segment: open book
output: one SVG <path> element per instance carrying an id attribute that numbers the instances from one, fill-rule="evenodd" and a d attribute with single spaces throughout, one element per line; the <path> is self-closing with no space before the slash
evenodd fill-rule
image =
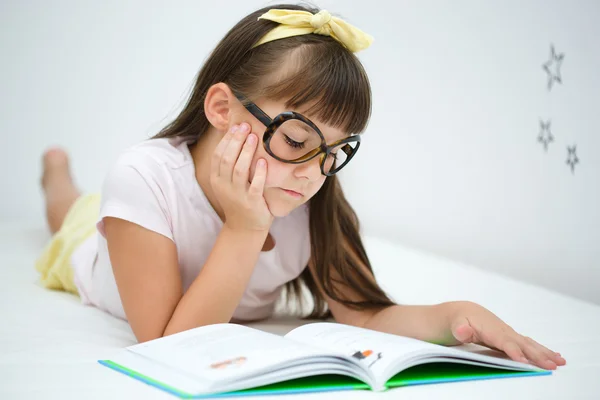
<path id="1" fill-rule="evenodd" d="M 231 324 L 217 324 L 197 328 L 128 347 L 109 360 L 101 360 L 99 363 L 183 398 L 195 398 L 267 394 L 362 389 L 381 391 L 394 387 L 426 383 L 551 374 L 551 372 L 505 358 L 438 345 L 410 338 L 329 322 L 309 324 L 296 328 L 283 337 L 241 325 Z"/>

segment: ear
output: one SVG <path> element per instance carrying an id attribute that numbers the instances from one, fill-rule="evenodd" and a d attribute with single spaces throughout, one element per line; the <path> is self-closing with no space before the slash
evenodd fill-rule
<path id="1" fill-rule="evenodd" d="M 217 130 L 225 132 L 229 129 L 229 124 L 231 116 L 232 106 L 232 102 L 235 97 L 227 84 L 221 82 L 211 86 L 207 92 L 204 103 L 204 111 L 208 120 Z"/>

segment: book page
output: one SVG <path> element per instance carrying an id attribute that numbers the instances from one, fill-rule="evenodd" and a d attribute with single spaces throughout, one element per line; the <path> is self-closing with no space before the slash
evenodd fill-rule
<path id="1" fill-rule="evenodd" d="M 304 343 L 310 343 L 331 351 L 339 351 L 359 361 L 361 365 L 372 372 L 376 376 L 382 376 L 386 373 L 386 369 L 393 364 L 397 364 L 400 359 L 410 357 L 421 351 L 433 350 L 443 351 L 443 347 L 414 339 L 398 336 L 341 324 L 324 322 L 304 325 L 288 333 L 285 337 Z"/>
<path id="2" fill-rule="evenodd" d="M 185 374 L 192 375 L 201 379 L 213 381 L 227 381 L 270 370 L 275 365 L 305 357 L 320 354 L 319 349 L 286 339 L 280 336 L 240 325 L 230 324 L 217 324 L 193 329 L 128 347 L 127 350 L 140 355 Z"/>

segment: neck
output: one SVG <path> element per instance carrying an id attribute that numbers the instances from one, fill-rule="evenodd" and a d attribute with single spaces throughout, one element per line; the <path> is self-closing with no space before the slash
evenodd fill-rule
<path id="1" fill-rule="evenodd" d="M 194 163 L 196 179 L 209 202 L 222 221 L 224 221 L 224 212 L 215 195 L 210 182 L 211 161 L 213 152 L 222 138 L 222 134 L 212 127 L 201 136 L 197 142 L 190 146 L 190 151 Z"/>

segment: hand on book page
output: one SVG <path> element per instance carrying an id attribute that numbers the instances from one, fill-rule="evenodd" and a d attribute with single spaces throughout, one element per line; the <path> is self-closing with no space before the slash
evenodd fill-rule
<path id="1" fill-rule="evenodd" d="M 450 330 L 456 344 L 474 343 L 504 352 L 512 359 L 519 362 L 528 363 L 545 369 L 554 370 L 559 366 L 566 366 L 566 361 L 560 354 L 549 349 L 529 337 L 520 334 L 490 311 L 480 305 L 469 302 L 457 302 L 450 323 Z"/>

